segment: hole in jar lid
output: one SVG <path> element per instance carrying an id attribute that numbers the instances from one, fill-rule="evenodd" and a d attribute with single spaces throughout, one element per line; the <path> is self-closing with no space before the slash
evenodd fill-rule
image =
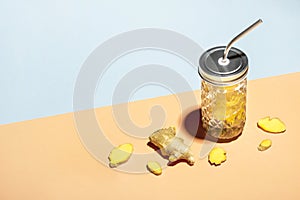
<path id="1" fill-rule="evenodd" d="M 229 64 L 230 62 L 230 60 L 228 58 L 224 59 L 222 58 L 224 57 L 220 57 L 218 60 L 218 64 L 222 66 L 225 66 Z"/>

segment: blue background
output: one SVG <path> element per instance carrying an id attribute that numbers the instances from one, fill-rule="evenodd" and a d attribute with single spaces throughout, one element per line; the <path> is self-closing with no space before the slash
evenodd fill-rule
<path id="1" fill-rule="evenodd" d="M 250 67 L 249 80 L 300 71 L 299 48 L 300 22 L 300 1 L 296 0 L 279 1 L 273 0 L 258 1 L 216 0 L 205 1 L 197 0 L 159 0 L 143 1 L 139 0 L 99 1 L 87 0 L 83 1 L 31 0 L 24 1 L 18 0 L 0 0 L 0 47 L 1 85 L 0 124 L 8 123 L 69 112 L 73 111 L 72 104 L 74 85 L 82 64 L 92 51 L 103 42 L 118 34 L 135 29 L 149 27 L 173 30 L 192 39 L 205 49 L 218 45 L 226 45 L 232 37 L 259 18 L 263 19 L 264 23 L 245 38 L 239 41 L 235 46 L 245 51 L 250 59 Z M 125 73 L 130 67 L 151 63 L 157 63 L 171 65 L 178 73 L 182 73 L 187 78 L 193 89 L 199 89 L 200 81 L 197 72 L 186 66 L 187 64 L 178 58 L 163 52 L 149 50 L 130 54 L 114 63 L 104 78 L 106 97 L 99 97 L 95 90 L 95 107 L 111 104 L 111 96 L 114 86 L 119 81 L 115 74 L 121 70 Z M 158 86 L 150 85 L 142 88 L 134 93 L 130 101 L 169 94 L 170 92 Z"/>

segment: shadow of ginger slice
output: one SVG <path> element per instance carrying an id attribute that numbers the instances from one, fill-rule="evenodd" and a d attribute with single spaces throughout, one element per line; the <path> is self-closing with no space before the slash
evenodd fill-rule
<path id="1" fill-rule="evenodd" d="M 257 124 L 259 128 L 260 128 L 265 131 L 272 133 L 281 133 L 285 131 L 286 130 L 286 126 L 285 125 L 280 119 L 275 117 L 276 118 L 270 118 L 269 116 L 264 118 L 263 118 L 259 120 Z"/>

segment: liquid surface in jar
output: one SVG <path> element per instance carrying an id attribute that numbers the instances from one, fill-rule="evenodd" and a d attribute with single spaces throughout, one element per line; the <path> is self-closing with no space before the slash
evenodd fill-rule
<path id="1" fill-rule="evenodd" d="M 240 82 L 234 85 L 230 86 L 219 86 L 213 85 L 203 80 L 202 81 L 201 98 L 202 102 L 201 106 L 203 127 L 207 132 L 210 135 L 216 138 L 223 139 L 230 139 L 235 137 L 239 135 L 242 131 L 245 123 L 246 117 L 246 90 L 247 80 L 245 79 Z"/>

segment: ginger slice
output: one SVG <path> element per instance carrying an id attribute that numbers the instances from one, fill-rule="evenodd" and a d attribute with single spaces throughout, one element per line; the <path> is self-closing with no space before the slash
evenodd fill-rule
<path id="1" fill-rule="evenodd" d="M 262 140 L 258 147 L 259 152 L 260 151 L 264 151 L 268 149 L 272 146 L 272 141 L 269 139 L 264 139 L 266 140 Z"/>
<path id="2" fill-rule="evenodd" d="M 208 159 L 211 165 L 213 165 L 217 166 L 221 164 L 221 163 L 226 161 L 227 157 L 226 159 L 226 151 L 223 149 L 219 147 L 216 147 L 212 149 L 209 154 Z"/>
<path id="3" fill-rule="evenodd" d="M 265 131 L 272 133 L 281 133 L 285 131 L 286 130 L 286 126 L 285 125 L 280 119 L 275 117 L 276 118 L 270 118 L 269 116 L 264 118 L 263 118 L 258 121 L 258 127 L 264 130 Z"/>
<path id="4" fill-rule="evenodd" d="M 130 157 L 133 151 L 133 145 L 129 143 L 125 143 L 125 144 L 120 145 L 112 150 L 110 153 L 108 159 L 109 157 L 110 164 L 109 162 L 110 167 L 116 167 L 121 164 L 127 162 Z"/>
<path id="5" fill-rule="evenodd" d="M 161 175 L 162 173 L 162 169 L 159 163 L 155 161 L 150 161 L 147 163 L 147 167 L 149 171 L 156 175 Z"/>

